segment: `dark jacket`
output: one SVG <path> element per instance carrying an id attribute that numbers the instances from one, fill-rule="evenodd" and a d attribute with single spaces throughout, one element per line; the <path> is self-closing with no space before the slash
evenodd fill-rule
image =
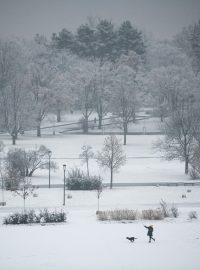
<path id="1" fill-rule="evenodd" d="M 153 227 L 151 226 L 143 226 L 148 229 L 147 235 L 150 236 L 154 235 L 153 234 Z"/>

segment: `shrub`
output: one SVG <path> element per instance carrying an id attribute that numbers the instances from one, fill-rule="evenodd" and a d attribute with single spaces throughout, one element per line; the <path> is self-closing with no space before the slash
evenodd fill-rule
<path id="1" fill-rule="evenodd" d="M 136 220 L 138 216 L 137 211 L 135 210 L 131 210 L 125 209 L 119 210 L 115 209 L 117 210 L 105 211 L 98 211 L 97 213 L 98 219 L 102 221 L 105 220 L 113 220 L 117 221 L 126 220 Z"/>
<path id="2" fill-rule="evenodd" d="M 197 219 L 198 217 L 197 212 L 195 211 L 190 211 L 192 212 L 188 212 L 190 213 L 188 214 L 190 219 Z"/>
<path id="3" fill-rule="evenodd" d="M 109 220 L 109 212 L 107 211 L 98 211 L 96 212 L 98 219 L 98 220 L 103 221 Z"/>
<path id="4" fill-rule="evenodd" d="M 168 208 L 167 203 L 163 200 L 161 200 L 160 204 L 161 210 L 164 216 L 165 217 L 169 217 L 170 216 L 170 212 Z"/>
<path id="5" fill-rule="evenodd" d="M 96 176 L 89 176 L 84 173 L 84 172 L 77 168 L 75 168 L 68 172 L 68 176 L 66 180 L 66 185 L 69 190 L 95 190 L 99 188 L 102 184 L 102 181 L 100 177 Z"/>
<path id="6" fill-rule="evenodd" d="M 174 205 L 172 205 L 171 210 L 170 208 L 172 216 L 175 218 L 177 218 L 179 216 L 179 212 L 177 207 Z"/>
<path id="7" fill-rule="evenodd" d="M 151 220 L 160 220 L 164 219 L 164 215 L 162 210 L 159 208 L 157 209 L 153 209 L 143 210 L 142 212 L 142 216 L 141 214 L 142 219 Z"/>
<path id="8" fill-rule="evenodd" d="M 12 214 L 7 217 L 4 218 L 3 224 L 7 224 L 5 225 L 12 224 L 20 224 L 39 223 L 46 223 L 65 222 L 66 220 L 66 213 L 62 212 L 63 211 L 57 212 L 50 212 L 46 209 L 42 210 L 40 210 L 39 214 L 36 214 L 34 210 L 28 211 L 30 212 L 20 213 L 16 213 Z"/>
<path id="9" fill-rule="evenodd" d="M 116 221 L 125 220 L 136 220 L 137 218 L 137 211 L 133 210 L 123 209 L 125 210 L 114 210 L 109 212 L 110 219 L 113 220 L 118 220 Z"/>

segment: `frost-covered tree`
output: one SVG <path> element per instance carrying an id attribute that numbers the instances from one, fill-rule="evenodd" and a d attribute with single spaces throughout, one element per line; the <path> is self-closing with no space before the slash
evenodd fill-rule
<path id="1" fill-rule="evenodd" d="M 86 163 L 87 169 L 87 173 L 88 179 L 90 175 L 89 172 L 89 160 L 93 158 L 94 156 L 94 152 L 92 151 L 92 147 L 89 145 L 83 145 L 81 149 L 82 151 L 80 155 L 79 156 L 82 160 L 85 164 Z"/>
<path id="2" fill-rule="evenodd" d="M 73 102 L 75 94 L 72 90 L 70 86 L 71 84 L 71 80 L 74 66 L 76 65 L 78 58 L 73 55 L 70 53 L 64 51 L 60 52 L 61 51 L 57 52 L 53 59 L 53 63 L 57 70 L 52 79 L 50 87 L 52 87 L 51 88 L 50 111 L 56 114 L 57 118 L 57 122 L 61 122 L 61 114 L 62 112 L 72 108 L 73 106 Z"/>
<path id="3" fill-rule="evenodd" d="M 183 28 L 183 29 L 175 38 L 175 44 L 185 52 L 189 57 L 192 61 L 192 65 L 195 72 L 196 73 L 200 72 L 200 19 L 199 21 L 187 27 Z"/>
<path id="4" fill-rule="evenodd" d="M 139 62 L 139 57 L 134 53 L 127 56 L 122 56 L 116 66 L 113 70 L 112 83 L 113 90 L 112 93 L 111 104 L 112 112 L 119 117 L 120 125 L 122 127 L 124 136 L 124 145 L 126 145 L 126 138 L 128 131 L 128 124 L 135 120 L 136 111 L 139 106 L 139 86 L 138 71 L 140 63 Z"/>
<path id="5" fill-rule="evenodd" d="M 32 195 L 36 188 L 37 188 L 36 186 L 32 186 L 31 181 L 29 178 L 24 178 L 23 180 L 20 188 L 14 191 L 14 194 L 22 198 L 23 200 L 23 210 L 25 214 L 26 200 L 27 198 Z"/>
<path id="6" fill-rule="evenodd" d="M 83 116 L 83 120 L 82 121 L 84 133 L 88 133 L 89 125 L 88 126 L 88 121 L 90 116 L 94 110 L 95 102 L 94 103 L 95 97 L 95 66 L 93 62 L 84 60 L 81 60 L 74 68 L 72 73 L 71 80 L 71 92 L 74 93 L 74 106 L 79 109 L 80 109 Z"/>
<path id="7" fill-rule="evenodd" d="M 164 138 L 159 140 L 156 144 L 157 148 L 164 153 L 165 158 L 168 160 L 178 159 L 185 163 L 185 174 L 188 174 L 189 165 L 192 161 L 195 152 L 196 146 L 196 142 L 195 137 L 200 125 L 199 122 L 199 110 L 195 103 L 194 99 L 189 93 L 183 97 L 181 102 L 175 111 L 171 113 L 170 117 L 165 121 L 163 126 Z"/>
<path id="8" fill-rule="evenodd" d="M 0 41 L 0 99 L 1 115 L 0 119 L 5 130 L 12 136 L 12 140 L 13 144 L 15 144 L 19 132 L 23 129 L 26 122 L 28 118 L 27 109 L 29 106 L 29 100 L 27 91 L 26 68 L 27 64 L 27 60 L 22 51 L 21 44 L 14 41 Z"/>
<path id="9" fill-rule="evenodd" d="M 122 146 L 120 142 L 115 135 L 112 135 L 105 138 L 103 147 L 101 152 L 98 152 L 97 157 L 97 161 L 100 167 L 102 167 L 110 170 L 110 186 L 111 190 L 113 186 L 113 176 L 114 172 L 117 172 L 120 167 L 124 165 L 126 161 L 126 157 L 122 148 Z"/>
<path id="10" fill-rule="evenodd" d="M 183 97 L 189 93 L 193 96 L 196 91 L 196 80 L 195 75 L 192 71 L 190 66 L 186 65 L 182 67 L 175 66 L 160 67 L 154 69 L 148 74 L 146 83 L 149 90 L 152 96 L 154 106 L 156 107 L 161 120 L 161 121 L 172 112 L 175 112 L 177 108 L 182 101 Z"/>
<path id="11" fill-rule="evenodd" d="M 33 150 L 29 150 L 27 151 L 21 148 L 11 149 L 8 151 L 5 162 L 5 167 L 7 172 L 8 178 L 8 182 L 10 176 L 14 177 L 15 175 L 19 175 L 19 179 L 23 179 L 23 177 L 27 177 L 25 176 L 31 177 L 36 170 L 41 169 L 49 169 L 49 156 L 48 154 L 50 150 L 46 147 L 42 145 L 37 149 Z M 57 168 L 56 163 L 52 161 L 50 161 L 50 168 L 55 169 Z"/>
<path id="12" fill-rule="evenodd" d="M 30 85 L 29 90 L 31 98 L 32 103 L 33 115 L 37 129 L 37 136 L 40 137 L 41 135 L 41 124 L 49 110 L 51 102 L 53 97 L 52 90 L 52 82 L 55 77 L 57 73 L 57 69 L 52 60 L 51 50 L 50 52 L 44 45 L 39 44 L 35 44 L 34 49 L 32 46 L 32 50 L 30 58 L 29 71 L 28 70 Z"/>
<path id="13" fill-rule="evenodd" d="M 182 67 L 190 62 L 189 58 L 187 57 L 185 53 L 183 53 L 181 49 L 170 43 L 165 41 L 158 41 L 150 40 L 146 49 L 146 65 L 149 71 L 150 70 L 156 68 L 172 66 Z"/>
<path id="14" fill-rule="evenodd" d="M 95 98 L 94 102 L 95 106 L 95 110 L 98 116 L 98 128 L 101 129 L 102 127 L 102 121 L 109 111 L 109 108 L 111 96 L 111 88 L 112 90 L 111 83 L 111 72 L 112 66 L 109 62 L 105 62 L 101 64 L 99 60 L 98 59 L 95 63 L 95 67 L 96 67 L 94 84 Z"/>

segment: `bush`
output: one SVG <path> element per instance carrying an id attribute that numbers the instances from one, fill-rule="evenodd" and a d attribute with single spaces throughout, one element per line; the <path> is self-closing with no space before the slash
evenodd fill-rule
<path id="1" fill-rule="evenodd" d="M 112 221 L 110 220 L 119 221 L 126 220 L 130 221 L 137 220 L 140 216 L 142 219 L 153 220 L 162 220 L 164 217 L 162 212 L 161 209 L 153 209 L 143 210 L 141 214 L 136 210 L 133 210 L 123 209 L 121 210 L 103 211 L 99 211 L 97 212 L 97 216 L 98 220 L 103 221 L 107 221 L 105 220 Z"/>
<path id="2" fill-rule="evenodd" d="M 50 212 L 47 209 L 41 210 L 40 211 L 37 215 L 34 210 L 28 211 L 30 212 L 20 213 L 16 213 L 12 214 L 7 217 L 4 218 L 3 224 L 7 224 L 5 225 L 12 224 L 21 224 L 40 223 L 50 223 L 65 222 L 66 220 L 66 213 L 62 212 L 63 211 L 57 212 Z"/>
<path id="3" fill-rule="evenodd" d="M 177 207 L 174 205 L 172 205 L 171 210 L 170 208 L 172 216 L 175 218 L 177 218 L 179 216 L 179 212 Z"/>
<path id="4" fill-rule="evenodd" d="M 90 176 L 88 177 L 84 172 L 77 168 L 75 168 L 68 172 L 68 176 L 66 180 L 66 185 L 69 190 L 97 190 L 102 185 L 102 181 L 100 177 L 96 176 Z"/>
<path id="5" fill-rule="evenodd" d="M 98 220 L 103 221 L 109 220 L 109 211 L 98 211 L 96 212 L 98 219 Z"/>
<path id="6" fill-rule="evenodd" d="M 102 221 L 109 220 L 121 221 L 122 220 L 136 220 L 138 216 L 137 211 L 133 210 L 124 209 L 122 210 L 103 211 L 98 211 L 97 213 L 98 219 Z"/>
<path id="7" fill-rule="evenodd" d="M 197 219 L 198 217 L 197 212 L 195 211 L 190 211 L 192 212 L 188 212 L 190 213 L 188 214 L 190 219 Z"/>
<path id="8" fill-rule="evenodd" d="M 162 210 L 159 208 L 157 209 L 153 209 L 143 210 L 142 212 L 142 216 L 141 214 L 142 219 L 149 220 L 160 220 L 164 219 L 164 215 Z"/>
<path id="9" fill-rule="evenodd" d="M 170 217 L 170 212 L 168 208 L 167 203 L 163 200 L 161 200 L 160 204 L 161 210 L 165 218 L 168 217 Z"/>

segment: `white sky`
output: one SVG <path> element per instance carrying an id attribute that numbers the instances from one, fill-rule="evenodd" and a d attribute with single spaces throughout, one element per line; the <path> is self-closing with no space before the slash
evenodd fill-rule
<path id="1" fill-rule="evenodd" d="M 86 22 L 87 16 L 98 17 L 112 20 L 113 23 L 119 24 L 125 20 L 129 20 L 137 27 L 147 33 L 152 33 L 154 37 L 161 39 L 170 38 L 177 33 L 184 27 L 200 19 L 200 0 L 0 0 L 0 37 L 11 36 L 18 36 L 28 38 L 32 38 L 37 33 L 46 35 L 48 37 L 54 32 L 58 33 L 64 27 L 73 31 L 81 24 Z"/>

